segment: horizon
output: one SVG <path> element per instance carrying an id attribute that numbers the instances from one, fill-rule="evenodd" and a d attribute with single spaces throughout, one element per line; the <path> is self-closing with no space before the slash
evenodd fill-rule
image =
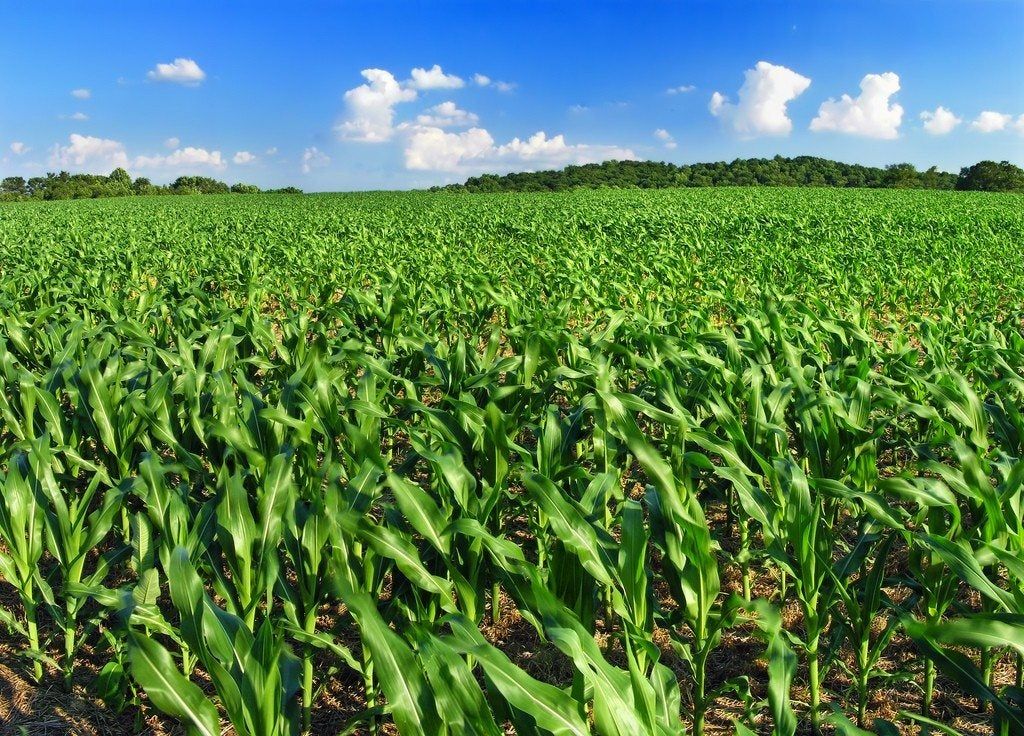
<path id="1" fill-rule="evenodd" d="M 186 173 L 271 188 L 290 185 L 317 192 L 421 189 L 464 181 L 480 174 L 549 170 L 612 159 L 688 164 L 804 155 L 868 166 L 908 163 L 954 173 L 983 159 L 1024 165 L 1024 70 L 1015 61 L 1024 27 L 1024 3 L 943 0 L 929 4 L 877 2 L 767 6 L 651 3 L 625 11 L 617 2 L 548 4 L 315 2 L 298 9 L 256 3 L 242 9 L 182 3 L 171 9 L 103 4 L 84 14 L 66 1 L 53 8 L 16 7 L 0 32 L 0 64 L 17 74 L 0 74 L 0 176 L 38 176 L 50 171 L 105 174 L 118 166 L 162 184 Z M 42 36 L 48 38 L 48 64 L 29 64 Z M 61 25 L 51 19 L 70 16 L 77 22 Z"/>

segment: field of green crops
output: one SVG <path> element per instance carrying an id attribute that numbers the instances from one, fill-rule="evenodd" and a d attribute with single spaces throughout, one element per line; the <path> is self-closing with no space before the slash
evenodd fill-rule
<path id="1" fill-rule="evenodd" d="M 0 206 L 0 733 L 237 734 L 555 735 L 1024 733 L 1024 199 L 1016 195 L 852 190 L 698 189 L 534 195 L 371 194 L 298 197 L 163 197 Z M 69 727 L 42 704 L 62 691 L 75 700 L 80 726 Z"/>

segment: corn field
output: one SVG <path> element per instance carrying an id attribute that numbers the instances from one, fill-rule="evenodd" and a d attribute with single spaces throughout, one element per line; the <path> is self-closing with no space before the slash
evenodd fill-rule
<path id="1" fill-rule="evenodd" d="M 674 734 L 1024 734 L 1024 200 L 1017 196 L 935 192 L 719 189 L 512 195 L 390 194 L 176 198 L 0 206 L 0 649 L 38 687 L 81 693 L 97 709 L 126 715 L 130 733 L 238 734 L 667 735 Z"/>

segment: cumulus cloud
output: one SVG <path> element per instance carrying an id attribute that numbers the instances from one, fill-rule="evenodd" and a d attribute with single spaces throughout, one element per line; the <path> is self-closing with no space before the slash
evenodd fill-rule
<path id="1" fill-rule="evenodd" d="M 467 163 L 482 160 L 484 156 L 494 151 L 494 141 L 488 131 L 477 127 L 460 133 L 449 133 L 437 127 L 423 127 L 415 130 L 409 137 L 404 152 L 406 168 L 418 170 L 458 171 Z"/>
<path id="2" fill-rule="evenodd" d="M 696 89 L 695 85 L 689 84 L 686 85 L 682 85 L 671 87 L 666 90 L 666 94 L 671 95 L 683 94 L 691 92 Z"/>
<path id="3" fill-rule="evenodd" d="M 365 69 L 361 73 L 367 82 L 346 92 L 344 98 L 348 111 L 347 118 L 335 127 L 336 133 L 343 139 L 369 143 L 378 143 L 388 141 L 393 136 L 394 106 L 399 103 L 417 99 L 417 90 L 403 87 L 390 72 L 379 69 Z"/>
<path id="4" fill-rule="evenodd" d="M 181 169 L 199 166 L 219 170 L 225 167 L 226 163 L 220 151 L 210 151 L 206 149 L 188 146 L 184 148 L 177 149 L 165 156 L 160 155 L 150 156 L 139 156 L 134 159 L 133 166 L 140 169 Z"/>
<path id="5" fill-rule="evenodd" d="M 919 118 L 924 121 L 923 127 L 926 132 L 932 135 L 939 136 L 947 134 L 961 124 L 962 119 L 958 117 L 951 111 L 939 105 L 934 111 L 921 111 Z"/>
<path id="6" fill-rule="evenodd" d="M 77 134 L 70 134 L 67 146 L 57 144 L 51 148 L 49 162 L 51 166 L 69 169 L 73 168 L 93 172 L 108 172 L 113 168 L 129 166 L 129 160 L 123 144 L 119 141 Z"/>
<path id="7" fill-rule="evenodd" d="M 744 83 L 738 92 L 738 103 L 729 102 L 727 97 L 716 91 L 710 99 L 709 108 L 712 115 L 718 117 L 741 137 L 750 138 L 767 135 L 786 135 L 792 130 L 792 123 L 787 114 L 787 104 L 805 91 L 811 85 L 811 80 L 783 66 L 761 61 L 752 69 L 746 70 Z"/>
<path id="8" fill-rule="evenodd" d="M 9 145 L 10 150 L 14 155 L 19 156 L 25 154 L 31 150 L 26 144 L 20 141 L 14 141 Z"/>
<path id="9" fill-rule="evenodd" d="M 331 161 L 330 157 L 325 154 L 315 147 L 309 147 L 304 150 L 302 157 L 301 169 L 303 173 L 309 174 L 313 169 L 327 166 Z"/>
<path id="10" fill-rule="evenodd" d="M 677 144 L 673 136 L 665 129 L 659 128 L 654 131 L 654 136 L 661 141 L 666 149 L 672 150 L 676 148 Z"/>
<path id="11" fill-rule="evenodd" d="M 455 89 L 463 87 L 465 83 L 460 77 L 444 73 L 439 64 L 435 64 L 430 69 L 414 68 L 411 72 L 411 79 L 406 83 L 408 87 L 419 90 L 444 89 Z"/>
<path id="12" fill-rule="evenodd" d="M 235 153 L 232 159 L 233 163 L 239 165 L 244 165 L 252 163 L 256 161 L 257 157 L 249 151 L 240 151 Z"/>
<path id="13" fill-rule="evenodd" d="M 610 146 L 566 143 L 562 134 L 550 138 L 542 131 L 524 140 L 517 138 L 499 146 L 490 133 L 478 125 L 479 117 L 449 100 L 432 106 L 413 118 L 396 124 L 396 106 L 416 100 L 421 91 L 462 87 L 466 84 L 461 78 L 446 73 L 436 64 L 429 69 L 417 68 L 412 70 L 410 79 L 400 82 L 391 72 L 381 69 L 365 69 L 361 73 L 366 83 L 345 92 L 346 116 L 334 127 L 338 136 L 345 140 L 380 144 L 398 136 L 402 142 L 406 168 L 413 170 L 461 172 L 501 169 L 546 168 L 611 159 L 636 159 L 632 150 Z M 309 148 L 303 153 L 302 168 L 306 173 L 329 162 L 329 158 L 315 148 Z M 477 72 L 470 81 L 477 86 L 509 91 L 514 85 L 496 80 Z M 467 128 L 453 133 L 449 128 Z"/>
<path id="14" fill-rule="evenodd" d="M 971 124 L 971 128 L 982 133 L 990 133 L 1004 130 L 1012 122 L 1012 115 L 991 111 L 982 111 Z"/>
<path id="15" fill-rule="evenodd" d="M 811 131 L 832 131 L 878 139 L 894 139 L 898 137 L 898 130 L 902 120 L 903 107 L 889 100 L 900 88 L 899 76 L 891 71 L 881 74 L 866 74 L 860 82 L 861 93 L 856 99 L 845 93 L 838 101 L 831 98 L 821 104 L 817 115 L 812 121 L 810 127 Z"/>
<path id="16" fill-rule="evenodd" d="M 206 149 L 193 147 L 179 148 L 166 155 L 142 155 L 131 158 L 120 141 L 76 134 L 70 134 L 67 145 L 57 144 L 51 148 L 49 162 L 51 166 L 96 173 L 106 173 L 117 167 L 129 169 L 158 169 L 191 172 L 198 166 L 220 171 L 226 167 L 226 162 L 220 151 L 210 151 Z"/>
<path id="17" fill-rule="evenodd" d="M 206 74 L 193 59 L 186 58 L 177 58 L 171 63 L 158 63 L 153 70 L 148 71 L 147 77 L 151 80 L 158 82 L 166 82 L 192 86 L 198 85 L 206 78 Z"/>
<path id="18" fill-rule="evenodd" d="M 78 88 L 71 91 L 71 96 L 77 99 L 81 99 L 83 100 L 91 98 L 91 90 L 84 88 Z"/>
<path id="19" fill-rule="evenodd" d="M 479 121 L 479 117 L 474 113 L 459 109 L 454 101 L 446 101 L 430 108 L 418 116 L 416 121 L 419 125 L 439 127 L 463 127 L 474 125 Z"/>
<path id="20" fill-rule="evenodd" d="M 168 137 L 164 142 L 164 146 L 169 149 L 175 149 L 179 147 L 180 143 L 180 139 L 177 137 Z"/>
<path id="21" fill-rule="evenodd" d="M 610 159 L 636 159 L 635 153 L 628 149 L 601 145 L 567 144 L 562 134 L 550 138 L 542 130 L 524 140 L 517 138 L 497 147 L 491 135 L 486 129 L 475 128 L 459 133 L 450 133 L 436 127 L 418 126 L 412 130 L 406 142 L 405 161 L 407 169 L 455 172 L 496 169 L 504 170 L 550 168 L 573 164 L 592 163 Z"/>

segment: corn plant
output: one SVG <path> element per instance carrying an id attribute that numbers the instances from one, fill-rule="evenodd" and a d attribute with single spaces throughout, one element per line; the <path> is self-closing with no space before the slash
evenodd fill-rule
<path id="1" fill-rule="evenodd" d="M 980 710 L 959 716 L 1001 734 L 1020 731 L 1022 692 L 1024 380 L 1022 209 L 1011 195 L 944 192 L 693 188 L 686 190 L 468 196 L 375 193 L 295 198 L 179 198 L 9 204 L 0 208 L 0 563 L 2 649 L 17 651 L 38 687 L 83 686 L 137 722 L 160 716 L 192 733 L 293 734 L 327 730 L 325 705 L 344 682 L 347 733 L 702 734 L 731 719 L 740 734 L 759 729 L 790 736 L 801 726 L 853 734 L 919 727 L 950 733 L 950 698 L 974 697 Z M 909 704 L 888 723 L 878 720 L 869 693 L 883 683 Z M 1017 664 L 1009 677 L 996 664 L 1005 653 Z M 909 638 L 918 657 L 901 656 Z"/>

